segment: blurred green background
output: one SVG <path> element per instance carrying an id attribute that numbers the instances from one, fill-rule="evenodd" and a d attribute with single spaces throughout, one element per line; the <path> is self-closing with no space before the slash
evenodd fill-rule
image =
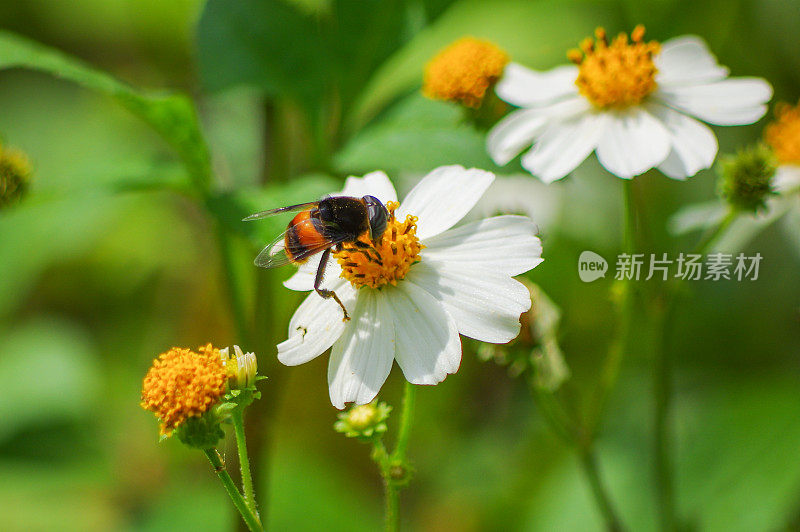
<path id="1" fill-rule="evenodd" d="M 413 1 L 319 2 L 154 0 L 2 1 L 0 27 L 63 50 L 138 87 L 180 90 L 194 99 L 214 159 L 215 201 L 204 204 L 186 193 L 188 179 L 165 142 L 111 99 L 50 76 L 25 70 L 0 71 L 0 139 L 28 153 L 36 172 L 31 192 L 20 205 L 0 212 L 0 530 L 219 530 L 237 526 L 237 517 L 201 454 L 170 441 L 158 445 L 156 422 L 138 404 L 142 378 L 154 357 L 172 346 L 247 344 L 235 331 L 215 233 L 222 217 L 234 227 L 241 213 L 314 198 L 337 187 L 346 174 L 385 168 L 406 191 L 420 175 L 441 164 L 457 163 L 517 174 L 519 167 L 495 168 L 483 150 L 483 135 L 461 122 L 459 109 L 418 96 L 423 65 L 438 49 L 464 34 L 491 39 L 529 67 L 546 69 L 564 62 L 564 52 L 601 24 L 614 33 L 644 22 L 649 37 L 661 40 L 688 33 L 700 34 L 734 75 L 762 75 L 774 85 L 777 102 L 800 98 L 800 4 L 789 0 Z M 674 349 L 677 507 L 684 527 L 700 530 L 798 530 L 800 520 L 800 226 L 770 225 L 743 249 L 764 256 L 757 282 L 692 283 L 695 297 L 683 302 L 671 333 Z M 410 453 L 417 471 L 411 487 L 402 493 L 403 525 L 407 530 L 600 530 L 603 526 L 573 452 L 546 428 L 523 381 L 509 377 L 505 368 L 479 361 L 469 347 L 458 372 L 436 387 L 421 387 Z M 336 411 L 327 399 L 326 356 L 294 369 L 279 366 L 274 350 L 300 297 L 277 284 L 291 272 L 250 272 L 251 246 L 280 231 L 281 220 L 235 239 L 239 268 L 253 286 L 247 304 L 268 297 L 270 312 L 256 316 L 252 349 L 257 348 L 265 396 L 251 417 L 268 526 L 275 530 L 376 530 L 381 525 L 381 484 L 367 447 L 333 432 Z M 545 263 L 529 274 L 563 310 L 561 344 L 573 377 L 565 393 L 577 410 L 586 407 L 614 327 L 609 278 L 585 285 L 576 276 L 577 257 L 585 248 L 613 258 L 620 248 L 621 183 L 591 159 L 563 182 L 524 191 L 541 208 Z M 627 356 L 598 440 L 601 472 L 625 522 L 635 531 L 657 528 L 651 433 L 651 359 L 643 349 Z M 714 198 L 715 174 L 710 169 L 681 184 L 652 171 L 636 180 L 646 203 L 651 251 L 690 251 L 697 235 L 672 239 L 665 229 L 668 218 L 683 206 Z M 758 139 L 766 119 L 750 127 L 717 129 L 722 154 Z M 396 367 L 380 397 L 399 405 L 402 377 Z"/>

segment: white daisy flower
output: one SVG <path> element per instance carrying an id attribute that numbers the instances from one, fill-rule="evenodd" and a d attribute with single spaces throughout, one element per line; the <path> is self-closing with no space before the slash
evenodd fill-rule
<path id="1" fill-rule="evenodd" d="M 491 130 L 487 139 L 487 151 L 498 165 L 505 165 L 528 146 L 534 146 L 520 158 L 522 166 L 548 183 L 565 177 L 594 151 L 601 164 L 614 175 L 628 179 L 655 167 L 671 178 L 682 180 L 712 165 L 718 149 L 717 139 L 710 128 L 696 119 L 717 125 L 740 125 L 753 123 L 763 117 L 773 90 L 764 79 L 750 77 L 728 78 L 728 68 L 720 66 L 699 36 L 684 36 L 662 43 L 643 41 L 644 27 L 638 25 L 631 34 L 631 41 L 622 33 L 610 44 L 603 29 L 596 30 L 596 40 L 588 38 L 581 43 L 581 50 L 570 51 L 569 58 L 577 65 L 564 65 L 546 72 L 537 72 L 515 63 L 509 63 L 495 89 L 500 98 L 518 107 Z"/>
<path id="2" fill-rule="evenodd" d="M 373 172 L 361 178 L 349 177 L 340 195 L 355 196 L 373 195 L 386 204 L 391 216 L 382 240 L 368 254 L 353 244 L 345 244 L 343 250 L 332 254 L 324 287 L 335 291 L 353 319 L 344 323 L 342 309 L 333 299 L 324 299 L 312 292 L 299 307 L 289 324 L 289 338 L 278 346 L 278 360 L 291 366 L 308 362 L 332 347 L 327 374 L 332 405 L 342 410 L 347 402 L 366 404 L 373 400 L 388 376 L 395 359 L 409 383 L 434 385 L 458 370 L 462 356 L 459 333 L 485 342 L 504 343 L 518 336 L 520 315 L 532 305 L 527 287 L 512 278 L 541 264 L 541 245 L 534 223 L 524 216 L 497 216 L 452 228 L 468 213 L 493 181 L 493 173 L 454 165 L 434 169 L 415 186 L 400 205 L 393 185 L 383 172 Z M 312 291 L 320 256 L 315 257 L 283 284 L 292 290 Z"/>

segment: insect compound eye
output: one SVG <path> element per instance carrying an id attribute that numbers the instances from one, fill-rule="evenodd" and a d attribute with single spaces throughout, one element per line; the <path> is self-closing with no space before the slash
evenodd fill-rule
<path id="1" fill-rule="evenodd" d="M 379 199 L 373 196 L 364 196 L 363 199 L 367 207 L 370 230 L 370 238 L 374 240 L 380 237 L 384 232 L 386 228 L 388 219 L 388 212 L 386 208 Z"/>

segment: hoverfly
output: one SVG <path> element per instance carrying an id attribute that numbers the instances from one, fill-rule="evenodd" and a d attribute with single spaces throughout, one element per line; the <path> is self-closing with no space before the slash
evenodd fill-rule
<path id="1" fill-rule="evenodd" d="M 373 242 L 381 238 L 386 228 L 389 215 L 388 210 L 378 198 L 368 195 L 360 198 L 345 196 L 328 197 L 318 201 L 267 210 L 246 217 L 243 221 L 250 221 L 288 212 L 298 212 L 290 222 L 285 232 L 264 248 L 254 260 L 256 266 L 266 268 L 275 268 L 289 263 L 302 264 L 317 253 L 323 252 L 315 278 L 314 289 L 323 298 L 333 298 L 341 307 L 344 313 L 344 322 L 350 319 L 346 309 L 334 291 L 321 288 L 327 263 L 332 249 L 338 251 L 342 249 L 342 244 L 355 241 L 366 233 Z"/>

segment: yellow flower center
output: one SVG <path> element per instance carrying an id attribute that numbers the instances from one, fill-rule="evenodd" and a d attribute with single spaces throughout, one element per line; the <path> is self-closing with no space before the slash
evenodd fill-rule
<path id="1" fill-rule="evenodd" d="M 764 134 L 766 142 L 771 146 L 779 162 L 783 164 L 791 164 L 800 165 L 800 102 L 797 107 L 784 103 L 779 103 L 775 109 L 776 119 L 765 128 Z"/>
<path id="2" fill-rule="evenodd" d="M 655 77 L 657 70 L 652 58 L 660 49 L 659 43 L 652 41 L 647 43 L 643 41 L 645 31 L 644 26 L 638 25 L 631 33 L 630 43 L 625 33 L 621 33 L 609 44 L 605 30 L 599 27 L 595 32 L 596 40 L 588 37 L 581 42 L 580 49 L 568 51 L 568 58 L 580 67 L 576 83 L 581 94 L 598 108 L 624 108 L 638 104 L 657 88 Z"/>
<path id="3" fill-rule="evenodd" d="M 379 288 L 387 284 L 397 285 L 397 281 L 404 278 L 412 265 L 420 260 L 419 252 L 424 248 L 416 235 L 416 217 L 408 215 L 402 223 L 396 220 L 394 212 L 400 204 L 391 201 L 386 205 L 390 215 L 384 235 L 373 243 L 366 234 L 354 242 L 344 244 L 341 250 L 333 254 L 342 269 L 342 277 L 350 281 L 355 288 L 366 286 L 373 288 Z"/>
<path id="4" fill-rule="evenodd" d="M 218 349 L 209 344 L 200 348 L 197 353 L 187 348 L 173 348 L 155 359 L 143 382 L 141 404 L 144 409 L 154 412 L 160 420 L 160 433 L 167 436 L 190 417 L 202 415 L 224 395 L 226 388 L 227 374 Z"/>
<path id="5" fill-rule="evenodd" d="M 509 59 L 508 55 L 491 42 L 470 37 L 465 37 L 456 41 L 441 51 L 426 65 L 423 84 L 423 93 L 430 98 L 453 101 L 472 108 L 479 108 L 487 90 L 498 81 Z"/>

